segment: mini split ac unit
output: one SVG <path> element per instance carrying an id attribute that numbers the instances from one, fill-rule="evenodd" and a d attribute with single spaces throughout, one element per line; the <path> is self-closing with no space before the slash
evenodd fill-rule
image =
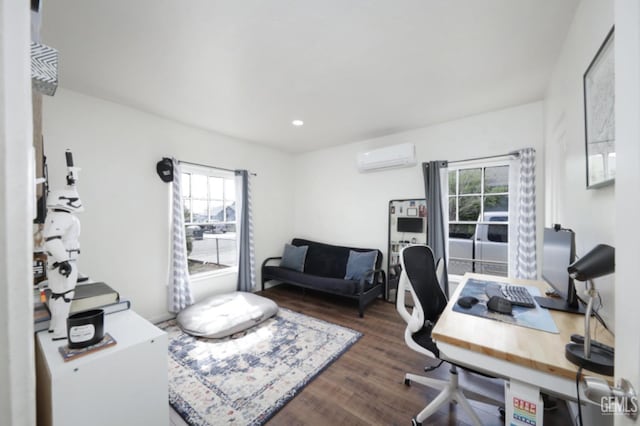
<path id="1" fill-rule="evenodd" d="M 358 170 L 362 172 L 392 168 L 405 167 L 416 165 L 415 145 L 411 143 L 395 145 L 357 154 L 357 164 Z"/>

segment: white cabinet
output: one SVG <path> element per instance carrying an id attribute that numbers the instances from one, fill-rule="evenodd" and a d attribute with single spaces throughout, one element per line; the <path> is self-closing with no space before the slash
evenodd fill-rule
<path id="1" fill-rule="evenodd" d="M 67 340 L 53 341 L 47 331 L 36 333 L 37 395 L 38 426 L 84 426 L 169 425 L 168 392 L 168 341 L 167 334 L 131 310 L 105 315 L 103 329 L 117 341 L 116 345 L 64 362 L 58 348 L 67 344 Z"/>

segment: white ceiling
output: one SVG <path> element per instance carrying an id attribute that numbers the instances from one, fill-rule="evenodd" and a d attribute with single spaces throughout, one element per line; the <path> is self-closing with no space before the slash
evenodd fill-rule
<path id="1" fill-rule="evenodd" d="M 541 99 L 579 0 L 161 0 L 60 0 L 43 2 L 42 42 L 60 50 L 60 86 L 171 118 L 184 123 L 293 152 L 303 152 L 384 135 Z M 291 126 L 292 119 L 303 119 L 306 125 L 299 128 Z"/>

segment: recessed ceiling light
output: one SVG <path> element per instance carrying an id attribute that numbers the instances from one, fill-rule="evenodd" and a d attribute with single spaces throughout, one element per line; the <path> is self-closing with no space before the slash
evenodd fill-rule
<path id="1" fill-rule="evenodd" d="M 293 126 L 299 127 L 304 125 L 304 122 L 301 120 L 295 119 L 297 120 L 293 120 L 292 123 Z"/>

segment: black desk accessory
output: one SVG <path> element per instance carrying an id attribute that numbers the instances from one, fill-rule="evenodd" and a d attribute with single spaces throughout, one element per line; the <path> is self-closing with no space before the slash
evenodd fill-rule
<path id="1" fill-rule="evenodd" d="M 589 281 L 589 287 L 587 291 L 589 298 L 585 314 L 585 332 L 582 343 L 578 337 L 572 336 L 572 343 L 567 344 L 565 348 L 565 356 L 569 361 L 586 369 L 597 373 L 612 376 L 614 372 L 614 349 L 595 341 L 592 341 L 590 335 L 590 321 L 593 310 L 594 299 L 598 296 L 592 279 L 610 274 L 615 271 L 615 248 L 600 243 L 584 256 L 569 266 L 567 270 L 572 278 L 579 281 Z"/>
<path id="2" fill-rule="evenodd" d="M 471 296 L 467 296 L 465 297 L 461 297 L 457 300 L 457 304 L 462 307 L 468 309 L 479 302 L 479 301 L 480 300 L 475 297 Z"/>
<path id="3" fill-rule="evenodd" d="M 491 311 L 507 315 L 511 315 L 513 306 L 511 302 L 507 299 L 499 296 L 492 296 L 487 303 L 487 308 Z"/>
<path id="4" fill-rule="evenodd" d="M 580 314 L 585 314 L 585 308 L 580 304 L 576 307 L 572 307 L 565 299 L 559 298 L 550 297 L 534 296 L 535 301 L 542 307 L 547 309 L 554 310 L 571 313 Z"/>

